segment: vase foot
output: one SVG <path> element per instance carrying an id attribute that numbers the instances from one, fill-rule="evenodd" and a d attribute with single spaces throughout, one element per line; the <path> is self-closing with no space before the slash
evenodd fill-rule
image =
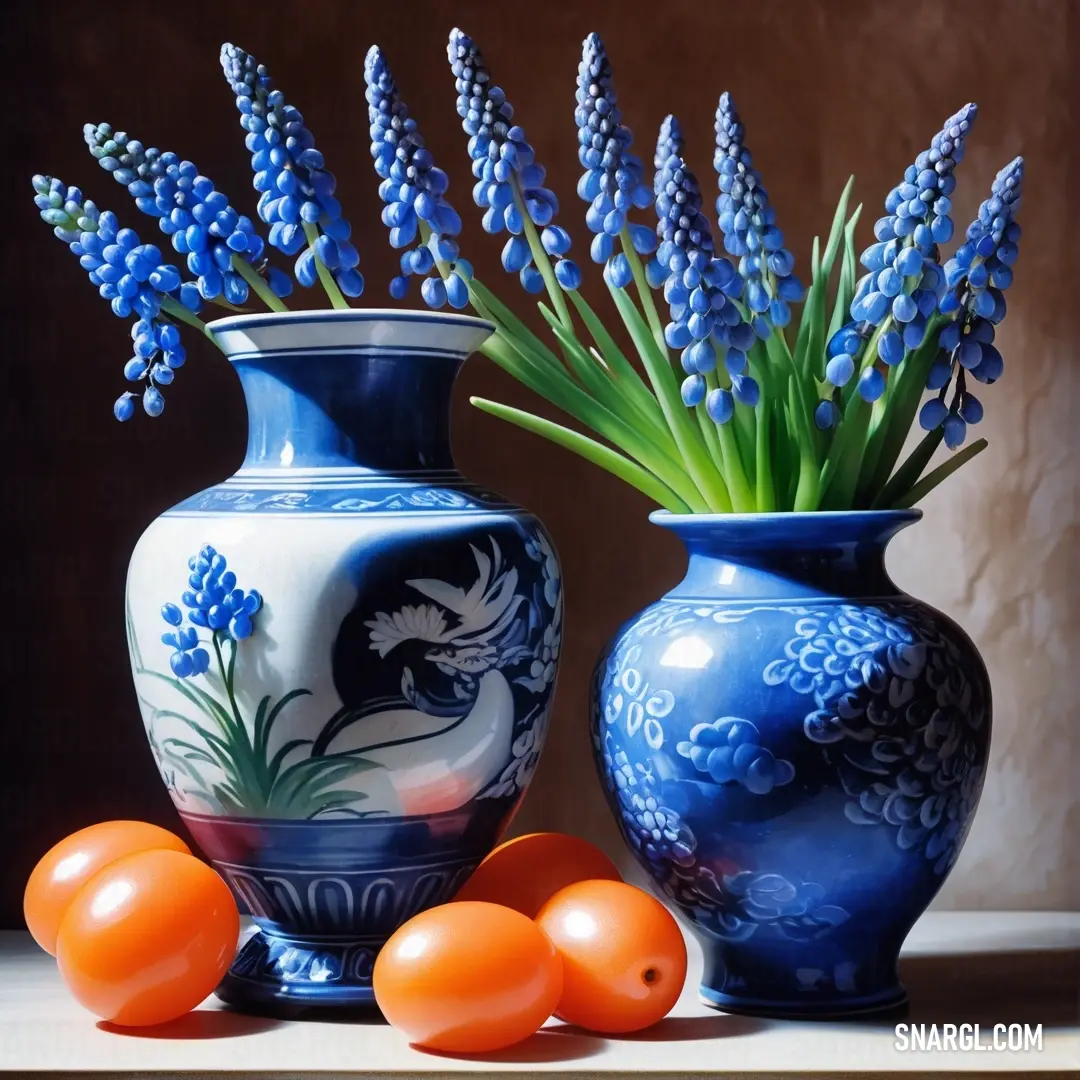
<path id="1" fill-rule="evenodd" d="M 902 1008 L 907 1003 L 907 995 L 902 985 L 898 984 L 876 994 L 855 996 L 844 999 L 833 998 L 816 1000 L 798 999 L 791 1000 L 754 998 L 720 992 L 703 985 L 699 987 L 699 1000 L 705 1005 L 722 1011 L 765 1018 L 788 1019 L 817 1019 L 826 1020 L 855 1017 L 883 1013 Z"/>
<path id="2" fill-rule="evenodd" d="M 346 1009 L 375 1010 L 372 976 L 374 961 L 383 940 L 341 938 L 297 939 L 275 936 L 259 931 L 246 941 L 215 993 L 222 1000 L 239 1010 L 288 1018 L 324 1009 Z"/>

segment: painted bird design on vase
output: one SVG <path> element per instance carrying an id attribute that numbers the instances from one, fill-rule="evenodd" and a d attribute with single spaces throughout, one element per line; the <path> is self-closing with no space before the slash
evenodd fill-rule
<path id="1" fill-rule="evenodd" d="M 407 653 L 415 667 L 402 656 L 401 696 L 367 703 L 324 744 L 328 753 L 360 753 L 381 765 L 399 804 L 389 812 L 408 816 L 431 815 L 456 809 L 468 803 L 500 774 L 511 755 L 516 710 L 512 685 L 504 670 L 534 655 L 529 642 L 539 623 L 536 605 L 519 587 L 519 571 L 507 562 L 497 541 L 489 536 L 490 554 L 470 544 L 478 576 L 467 589 L 433 578 L 408 579 L 404 585 L 429 601 L 405 605 L 391 613 L 380 611 L 363 623 L 369 632 L 369 647 L 385 662 Z"/>

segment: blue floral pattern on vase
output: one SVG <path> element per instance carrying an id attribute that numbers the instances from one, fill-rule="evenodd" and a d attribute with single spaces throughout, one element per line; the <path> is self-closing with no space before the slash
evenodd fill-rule
<path id="1" fill-rule="evenodd" d="M 941 614 L 898 592 L 882 570 L 886 540 L 918 514 L 890 512 L 732 519 L 654 515 L 686 538 L 693 554 L 685 581 L 622 628 L 598 666 L 593 685 L 592 730 L 596 763 L 624 838 L 661 894 L 692 924 L 705 949 L 702 997 L 724 1008 L 778 1015 L 847 1013 L 889 1007 L 904 999 L 895 971 L 902 938 L 936 892 L 960 850 L 980 795 L 989 741 L 990 699 L 985 669 L 964 633 Z"/>
<path id="2" fill-rule="evenodd" d="M 723 717 L 710 724 L 706 723 L 698 724 L 690 730 L 688 740 L 678 743 L 677 751 L 681 756 L 689 758 L 698 770 L 709 775 L 716 783 L 737 782 L 755 794 L 766 795 L 776 786 L 789 783 L 794 778 L 794 769 L 789 761 L 778 759 L 766 748 L 759 744 L 760 733 L 753 722 L 736 717 Z"/>
<path id="3" fill-rule="evenodd" d="M 862 608 L 845 603 L 832 612 L 818 611 L 799 618 L 781 660 L 772 661 L 762 674 L 767 685 L 785 684 L 800 694 L 811 695 L 817 708 L 804 718 L 805 736 L 826 748 L 824 754 L 838 766 L 850 799 L 844 809 L 849 820 L 860 825 L 888 824 L 896 829 L 896 843 L 903 849 L 921 849 L 938 874 L 945 874 L 956 859 L 981 788 L 983 767 L 974 735 L 987 719 L 988 702 L 968 678 L 958 645 L 914 604 L 892 604 Z"/>

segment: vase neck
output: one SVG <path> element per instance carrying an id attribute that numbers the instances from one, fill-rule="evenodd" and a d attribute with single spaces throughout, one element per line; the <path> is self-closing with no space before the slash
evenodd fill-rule
<path id="1" fill-rule="evenodd" d="M 894 596 L 900 592 L 887 574 L 884 563 L 885 546 L 898 531 L 922 516 L 918 511 L 852 512 L 844 513 L 785 514 L 732 516 L 654 514 L 652 520 L 677 532 L 688 550 L 689 562 L 685 579 L 667 595 L 678 600 L 805 600 L 826 595 L 859 598 Z"/>
<path id="2" fill-rule="evenodd" d="M 212 325 L 214 336 L 233 363 L 241 381 L 248 409 L 249 437 L 242 472 L 277 470 L 345 469 L 358 472 L 408 474 L 454 471 L 449 432 L 450 400 L 455 379 L 463 359 L 488 335 L 488 324 L 463 316 L 440 316 L 428 313 L 347 311 L 299 313 L 220 320 Z"/>

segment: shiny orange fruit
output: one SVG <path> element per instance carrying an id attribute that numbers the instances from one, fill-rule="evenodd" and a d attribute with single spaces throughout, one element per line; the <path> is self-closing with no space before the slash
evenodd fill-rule
<path id="1" fill-rule="evenodd" d="M 27 925 L 36 942 L 46 951 L 55 956 L 57 931 L 69 904 L 85 882 L 111 861 L 133 852 L 150 849 L 169 849 L 190 855 L 190 849 L 178 836 L 153 824 L 136 821 L 117 820 L 93 825 L 71 834 L 51 848 L 36 865 L 29 878 L 24 893 L 24 914 Z"/>
<path id="2" fill-rule="evenodd" d="M 481 1053 L 504 1048 L 530 1036 L 548 1019 L 561 995 L 562 965 L 553 945 L 531 919 L 509 908 L 482 902 L 454 902 L 422 912 L 398 929 L 379 953 L 374 966 L 373 985 L 376 1002 L 386 1019 L 416 1045 L 452 1053 Z"/>
<path id="3" fill-rule="evenodd" d="M 458 901 L 483 901 L 504 905 L 534 918 L 547 900 L 562 888 L 577 881 L 595 879 L 622 880 L 620 873 L 610 858 L 596 846 L 576 836 L 552 832 L 543 832 L 524 835 L 501 844 L 488 855 L 454 898 Z"/>
<path id="4" fill-rule="evenodd" d="M 685 981 L 687 962 L 685 942 L 675 919 L 659 901 L 636 887 L 620 882 L 598 880 L 578 882 L 563 889 L 546 903 L 535 920 L 555 946 L 563 960 L 563 992 L 554 1013 L 561 1019 L 597 1033 L 623 1033 L 643 1029 L 662 1019 L 677 1001 Z"/>
<path id="5" fill-rule="evenodd" d="M 71 903 L 59 927 L 56 954 L 61 975 L 80 1004 L 102 1018 L 126 1027 L 161 1024 L 187 1013 L 211 993 L 223 977 L 234 956 L 239 934 L 239 910 L 226 884 L 215 871 L 192 855 L 172 850 L 156 849 L 131 853 L 107 864 L 82 887 Z"/>

